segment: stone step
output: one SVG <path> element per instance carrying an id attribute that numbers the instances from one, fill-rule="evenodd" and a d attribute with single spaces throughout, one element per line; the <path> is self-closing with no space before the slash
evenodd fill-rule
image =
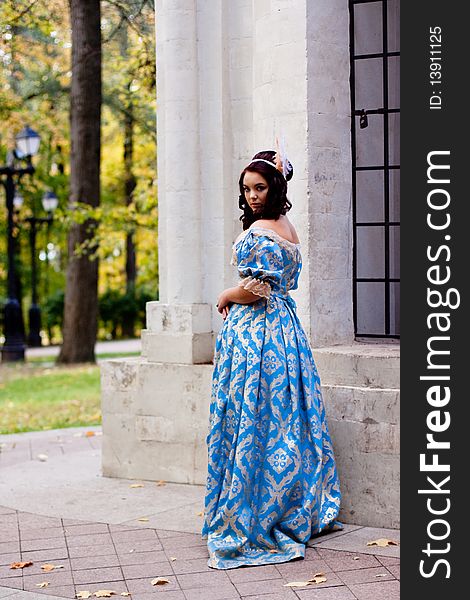
<path id="1" fill-rule="evenodd" d="M 400 349 L 398 344 L 362 344 L 358 343 L 348 346 L 337 346 L 317 348 L 313 350 L 314 357 L 322 383 L 326 385 L 346 385 L 360 387 L 366 387 L 396 389 L 400 388 Z"/>

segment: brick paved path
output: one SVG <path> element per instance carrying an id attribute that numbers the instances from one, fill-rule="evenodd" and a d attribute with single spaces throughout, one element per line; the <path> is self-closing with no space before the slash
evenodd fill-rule
<path id="1" fill-rule="evenodd" d="M 131 600 L 149 600 L 163 594 L 163 600 L 227 600 L 243 598 L 249 600 L 398 600 L 399 596 L 399 546 L 380 548 L 367 546 L 367 541 L 383 537 L 399 540 L 398 532 L 347 525 L 344 530 L 312 539 L 304 559 L 281 564 L 219 571 L 207 567 L 207 548 L 199 533 L 201 518 L 194 509 L 202 504 L 203 487 L 169 484 L 159 487 L 150 482 L 143 482 L 144 488 L 129 488 L 133 481 L 104 479 L 97 473 L 89 473 L 89 480 L 77 472 L 76 465 L 82 460 L 90 471 L 94 463 L 85 461 L 99 458 L 99 436 L 83 437 L 84 430 L 68 430 L 0 437 L 0 501 L 7 505 L 0 507 L 0 597 L 12 600 L 44 600 L 56 598 L 74 598 L 79 591 L 113 590 L 118 594 L 129 592 Z M 314 586 L 292 589 L 283 587 L 284 582 L 308 580 L 318 572 L 324 572 L 328 581 Z M 149 503 L 158 508 L 148 516 L 148 522 L 139 522 L 137 517 Z M 118 486 L 116 494 L 108 486 L 98 498 L 104 506 L 97 506 L 96 485 Z M 47 562 L 64 567 L 48 573 L 43 573 L 40 566 Z M 12 570 L 10 563 L 32 560 L 33 566 Z M 120 505 L 116 513 L 113 506 L 129 498 L 127 519 Z M 153 586 L 150 581 L 156 577 L 165 577 L 169 584 Z M 48 476 L 51 480 L 49 509 L 45 492 Z M 78 509 L 89 518 L 70 518 Z M 40 452 L 49 453 L 46 461 L 36 459 Z M 67 470 L 66 455 L 75 468 Z M 39 588 L 37 584 L 48 581 L 48 587 Z M 103 518 L 107 510 L 111 518 Z"/>

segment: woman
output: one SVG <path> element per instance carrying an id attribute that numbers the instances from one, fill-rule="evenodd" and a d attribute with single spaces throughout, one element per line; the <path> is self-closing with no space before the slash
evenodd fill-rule
<path id="1" fill-rule="evenodd" d="M 296 289 L 301 268 L 300 244 L 294 228 L 285 214 L 292 206 L 287 197 L 287 182 L 293 175 L 293 168 L 286 159 L 283 165 L 275 151 L 265 151 L 255 155 L 240 177 L 240 205 L 244 230 L 234 243 L 232 264 L 237 266 L 240 279 L 237 286 L 225 290 L 219 295 L 217 306 L 225 322 L 216 339 L 208 443 L 208 472 L 202 536 L 208 540 L 209 566 L 219 569 L 284 562 L 304 556 L 306 543 L 312 535 L 332 528 L 339 511 L 340 491 L 334 456 L 326 421 L 319 379 L 308 340 L 296 313 L 296 305 L 288 290 Z"/>

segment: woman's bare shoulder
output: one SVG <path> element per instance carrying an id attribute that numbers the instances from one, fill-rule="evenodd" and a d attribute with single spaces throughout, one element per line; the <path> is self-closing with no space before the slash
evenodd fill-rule
<path id="1" fill-rule="evenodd" d="M 293 243 L 300 243 L 298 236 L 294 227 L 286 217 L 282 217 L 278 220 L 266 219 L 260 219 L 255 222 L 252 226 L 257 226 L 272 230 L 282 237 Z"/>

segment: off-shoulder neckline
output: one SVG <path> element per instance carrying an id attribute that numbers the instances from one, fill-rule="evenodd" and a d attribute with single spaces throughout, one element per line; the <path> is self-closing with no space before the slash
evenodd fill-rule
<path id="1" fill-rule="evenodd" d="M 238 243 L 247 233 L 251 231 L 256 232 L 256 231 L 263 232 L 267 232 L 278 241 L 286 243 L 293 247 L 300 248 L 302 243 L 296 243 L 289 240 L 283 237 L 275 231 L 271 229 L 265 227 L 257 226 L 252 226 L 242 232 L 238 237 L 234 245 Z"/>

